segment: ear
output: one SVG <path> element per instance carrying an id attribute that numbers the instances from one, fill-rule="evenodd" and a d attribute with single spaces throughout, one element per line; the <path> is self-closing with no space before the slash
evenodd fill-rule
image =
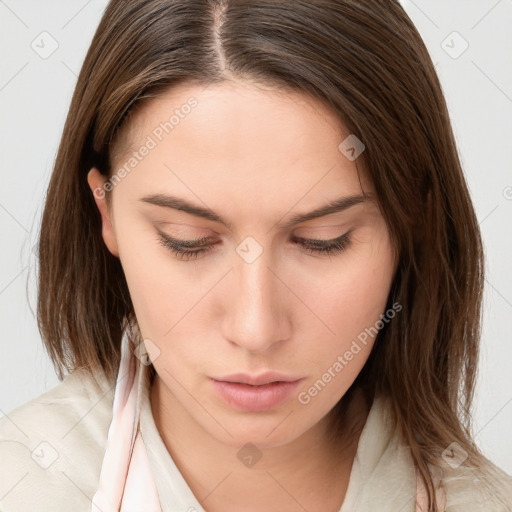
<path id="1" fill-rule="evenodd" d="M 87 178 L 88 184 L 92 192 L 96 204 L 101 215 L 102 227 L 102 237 L 108 249 L 114 256 L 119 257 L 119 253 L 113 225 L 107 206 L 105 197 L 106 193 L 103 186 L 107 180 L 107 178 L 101 174 L 97 168 L 93 167 L 87 174 Z"/>

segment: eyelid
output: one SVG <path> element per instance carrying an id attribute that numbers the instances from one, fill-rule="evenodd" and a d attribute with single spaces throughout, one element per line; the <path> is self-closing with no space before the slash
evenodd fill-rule
<path id="1" fill-rule="evenodd" d="M 207 243 L 213 237 L 204 237 L 194 240 L 177 240 L 157 230 L 160 236 L 159 243 L 173 252 L 177 258 L 185 261 L 193 259 L 210 252 L 219 242 Z M 292 241 L 300 246 L 302 252 L 315 256 L 330 256 L 344 252 L 352 243 L 351 232 L 352 234 L 353 228 L 336 238 L 327 240 L 323 239 L 308 239 L 296 238 Z"/>
<path id="2" fill-rule="evenodd" d="M 213 237 L 205 236 L 195 239 L 180 240 L 170 236 L 167 234 L 157 229 L 157 231 L 160 235 L 173 242 L 174 244 L 184 248 L 195 248 L 209 245 L 214 239 Z M 308 238 L 293 236 L 292 239 L 295 242 L 300 242 L 315 245 L 323 245 L 341 241 L 351 234 L 352 230 L 350 230 L 337 237 L 325 239 L 323 238 Z"/>
<path id="3" fill-rule="evenodd" d="M 166 239 L 179 246 L 185 248 L 204 246 L 209 245 L 215 239 L 210 236 L 204 236 L 196 239 L 192 239 L 182 240 L 174 238 L 158 229 L 157 230 L 158 234 Z"/>
<path id="4" fill-rule="evenodd" d="M 308 238 L 293 236 L 293 240 L 297 242 L 302 242 L 312 244 L 319 244 L 317 245 L 325 244 L 334 243 L 342 240 L 348 237 L 352 233 L 353 229 L 350 229 L 339 236 L 334 238 L 326 238 L 328 239 L 320 238 Z"/>

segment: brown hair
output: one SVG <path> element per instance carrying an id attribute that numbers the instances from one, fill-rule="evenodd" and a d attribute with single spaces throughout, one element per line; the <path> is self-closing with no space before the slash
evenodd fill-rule
<path id="1" fill-rule="evenodd" d="M 388 302 L 401 304 L 403 310 L 379 334 L 369 359 L 337 409 L 345 407 L 355 386 L 363 390 L 370 401 L 377 393 L 389 397 L 393 420 L 410 448 L 413 460 L 427 483 L 431 511 L 435 511 L 433 485 L 427 464 L 438 464 L 443 450 L 456 441 L 467 453 L 466 467 L 483 467 L 487 462 L 472 440 L 470 413 L 478 359 L 483 281 L 483 253 L 479 228 L 462 171 L 440 83 L 422 39 L 397 0 L 111 0 L 95 34 L 81 70 L 66 121 L 46 199 L 39 243 L 38 323 L 44 343 L 61 379 L 63 369 L 87 368 L 91 373 L 102 370 L 113 385 L 119 364 L 123 321 L 134 320 L 134 311 L 120 261 L 109 252 L 102 240 L 100 216 L 85 176 L 94 165 L 106 176 L 112 175 L 112 154 L 116 135 L 139 102 L 181 82 L 217 83 L 234 78 L 300 91 L 325 103 L 366 147 L 358 160 L 368 172 L 400 258 Z"/>

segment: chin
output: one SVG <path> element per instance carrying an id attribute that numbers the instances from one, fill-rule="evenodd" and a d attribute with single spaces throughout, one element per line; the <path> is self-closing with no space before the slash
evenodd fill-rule
<path id="1" fill-rule="evenodd" d="M 275 411 L 271 413 L 238 413 L 239 417 L 222 418 L 222 415 L 215 416 L 223 427 L 221 427 L 216 423 L 213 431 L 209 428 L 210 434 L 224 444 L 238 449 L 248 443 L 251 443 L 261 449 L 269 449 L 285 445 L 295 440 L 305 433 L 304 424 L 303 419 L 295 428 L 291 420 L 297 423 L 297 417 L 293 418 L 294 415 L 293 410 L 284 410 L 279 412 Z"/>

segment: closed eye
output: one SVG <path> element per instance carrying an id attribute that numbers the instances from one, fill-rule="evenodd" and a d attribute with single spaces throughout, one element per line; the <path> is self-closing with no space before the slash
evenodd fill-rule
<path id="1" fill-rule="evenodd" d="M 159 243 L 168 249 L 178 257 L 178 259 L 187 261 L 196 258 L 201 255 L 209 252 L 220 242 L 212 242 L 212 237 L 203 237 L 199 239 L 191 240 L 180 240 L 172 238 L 162 232 L 158 231 L 159 235 Z M 349 246 L 351 242 L 351 236 L 352 230 L 349 231 L 334 239 L 307 239 L 294 237 L 293 242 L 300 246 L 301 250 L 309 254 L 318 255 L 330 255 L 340 253 L 346 250 Z"/>

